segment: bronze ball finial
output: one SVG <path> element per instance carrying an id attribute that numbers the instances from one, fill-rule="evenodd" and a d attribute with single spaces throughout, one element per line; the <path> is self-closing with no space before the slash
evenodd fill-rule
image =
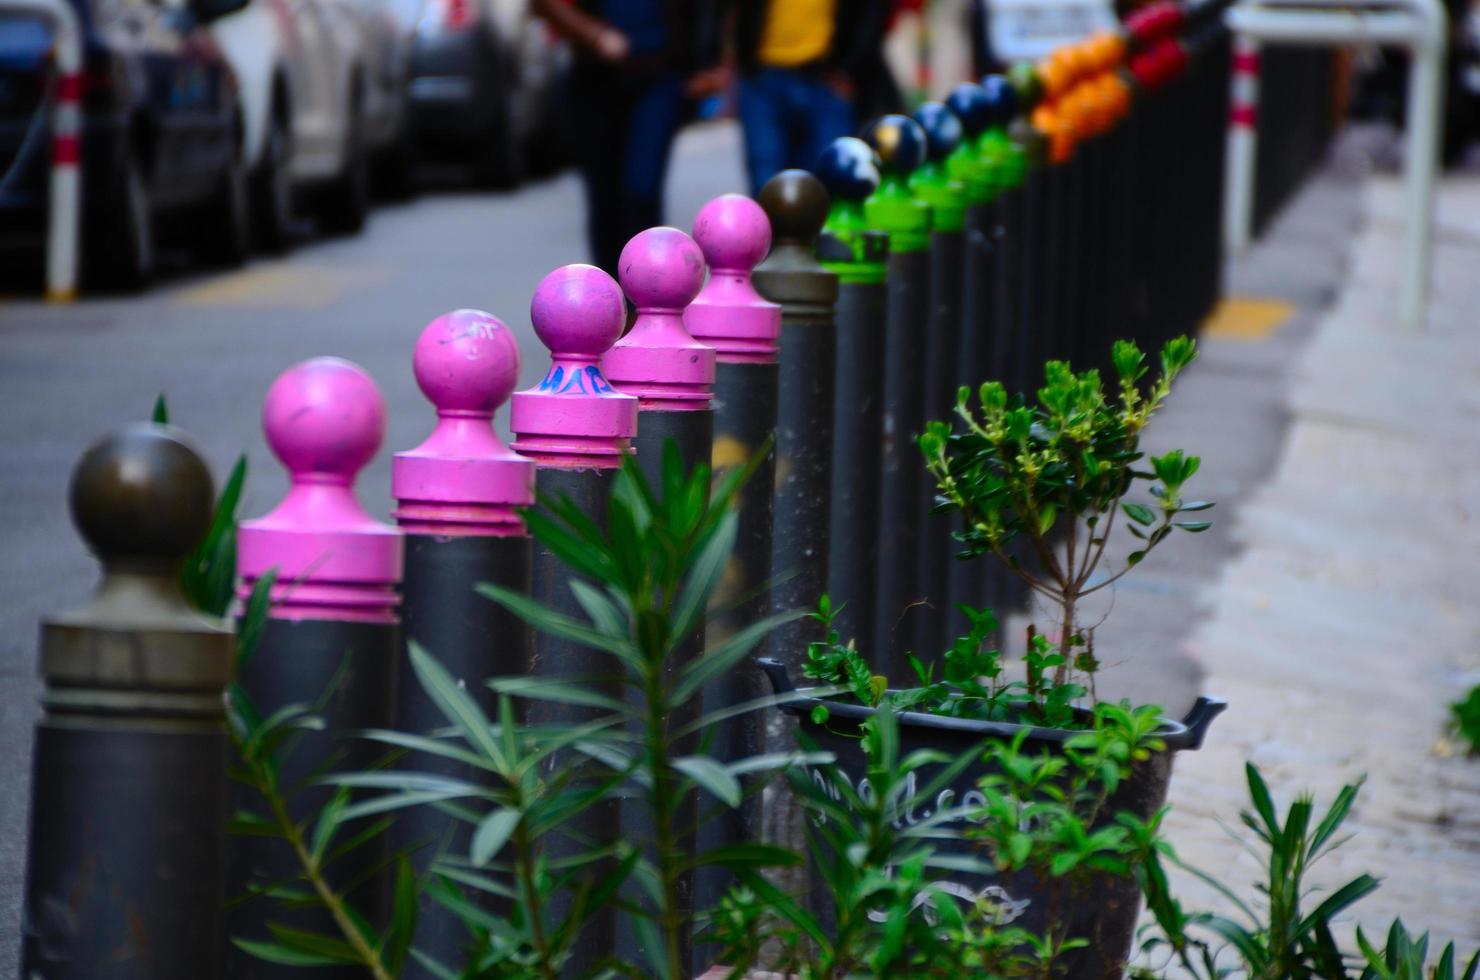
<path id="1" fill-rule="evenodd" d="M 757 199 L 769 218 L 776 241 L 791 241 L 809 244 L 816 238 L 826 220 L 830 202 L 828 192 L 820 180 L 808 171 L 790 168 L 777 174 L 763 186 Z"/>
<path id="2" fill-rule="evenodd" d="M 107 566 L 119 563 L 177 564 L 206 536 L 212 517 L 214 490 L 210 470 L 182 432 L 170 426 L 138 422 L 111 433 L 92 445 L 83 455 L 72 473 L 69 494 L 71 517 L 92 552 Z"/>

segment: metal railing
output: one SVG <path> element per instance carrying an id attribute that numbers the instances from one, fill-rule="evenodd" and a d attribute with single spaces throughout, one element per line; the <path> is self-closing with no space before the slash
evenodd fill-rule
<path id="1" fill-rule="evenodd" d="M 1410 53 L 1405 164 L 1407 225 L 1403 243 L 1401 280 L 1398 311 L 1405 328 L 1421 330 L 1426 319 L 1432 240 L 1434 183 L 1437 170 L 1439 129 L 1443 113 L 1443 78 L 1448 16 L 1437 0 L 1242 0 L 1228 11 L 1227 22 L 1237 38 L 1233 82 L 1234 120 L 1228 143 L 1225 244 L 1234 255 L 1246 248 L 1252 238 L 1260 44 L 1326 45 L 1377 44 L 1401 47 Z"/>

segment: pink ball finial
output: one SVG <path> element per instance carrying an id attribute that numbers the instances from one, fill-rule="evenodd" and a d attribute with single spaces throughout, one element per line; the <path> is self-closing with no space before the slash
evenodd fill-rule
<path id="1" fill-rule="evenodd" d="M 619 286 L 608 274 L 592 266 L 576 264 L 559 268 L 543 278 L 530 305 L 534 331 L 551 351 L 552 365 L 543 380 L 533 388 L 513 394 L 510 426 L 517 437 L 513 448 L 542 466 L 572 468 L 611 468 L 620 465 L 621 457 L 631 452 L 630 441 L 637 427 L 637 399 L 614 390 L 597 362 L 620 335 L 626 319 L 625 303 Z"/>
<path id="2" fill-rule="evenodd" d="M 386 426 L 386 405 L 374 381 L 358 366 L 341 358 L 323 357 L 302 362 L 280 375 L 266 395 L 262 416 L 264 431 L 272 450 L 290 472 L 291 486 L 283 500 L 263 518 L 242 522 L 238 540 L 238 569 L 243 581 L 238 595 L 245 599 L 258 579 L 272 569 L 278 574 L 272 593 L 272 614 L 275 618 L 394 622 L 402 563 L 402 537 L 396 529 L 372 519 L 354 494 L 354 478 L 379 449 Z"/>
<path id="3" fill-rule="evenodd" d="M 491 418 L 498 407 L 508 400 L 515 387 L 520 367 L 520 353 L 512 334 L 500 320 L 481 310 L 459 309 L 436 318 L 422 331 L 413 355 L 413 369 L 419 388 L 443 415 L 458 413 Z"/>
<path id="4" fill-rule="evenodd" d="M 557 360 L 564 358 L 589 362 L 599 359 L 621 335 L 626 322 L 626 306 L 621 288 L 613 278 L 601 269 L 586 264 L 573 264 L 558 268 L 545 276 L 537 288 L 531 303 L 531 320 L 536 334 Z"/>
<path id="5" fill-rule="evenodd" d="M 518 346 L 506 325 L 486 312 L 464 309 L 445 314 L 432 321 L 421 334 L 414 352 L 413 369 L 420 388 L 437 409 L 438 423 L 429 437 L 415 449 L 394 456 L 391 493 L 399 503 L 393 515 L 405 533 L 457 536 L 512 536 L 524 533 L 517 509 L 534 503 L 534 464 L 506 448 L 490 424 L 498 407 L 507 400 L 517 381 L 520 361 Z"/>
<path id="6" fill-rule="evenodd" d="M 724 194 L 708 202 L 699 212 L 695 219 L 693 237 L 703 252 L 706 261 L 712 269 L 747 273 L 762 261 L 769 252 L 771 243 L 770 222 L 761 206 L 743 194 Z"/>
<path id="7" fill-rule="evenodd" d="M 669 227 L 655 227 L 637 234 L 625 246 L 619 258 L 619 278 L 622 289 L 640 314 L 646 311 L 682 311 L 698 294 L 704 283 L 705 262 L 703 253 L 693 239 L 678 229 Z"/>
<path id="8" fill-rule="evenodd" d="M 696 341 L 686 330 L 682 314 L 700 291 L 704 275 L 703 255 L 695 241 L 675 228 L 657 227 L 638 233 L 624 248 L 619 263 L 622 284 L 638 313 L 631 330 L 614 345 L 603 361 L 604 371 L 618 389 L 639 397 L 641 410 L 686 411 L 709 409 L 715 373 L 715 350 Z"/>
<path id="9" fill-rule="evenodd" d="M 373 458 L 383 439 L 386 426 L 385 402 L 376 384 L 361 367 L 337 357 L 322 357 L 304 361 L 285 372 L 272 384 L 265 399 L 262 415 L 263 429 L 272 451 L 288 470 L 295 484 L 308 480 L 347 483 Z"/>
<path id="10" fill-rule="evenodd" d="M 774 363 L 778 356 L 778 342 L 781 326 L 781 307 L 762 298 L 751 283 L 751 270 L 767 256 L 771 241 L 771 226 L 765 211 L 753 200 L 738 194 L 725 194 L 707 203 L 700 211 L 694 226 L 694 235 L 711 269 L 710 281 L 685 312 L 684 323 L 693 337 L 715 348 L 722 363 Z"/>

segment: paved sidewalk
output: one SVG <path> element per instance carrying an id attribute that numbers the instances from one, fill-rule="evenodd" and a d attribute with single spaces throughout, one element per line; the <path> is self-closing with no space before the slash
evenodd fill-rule
<path id="1" fill-rule="evenodd" d="M 1431 326 L 1423 335 L 1403 333 L 1394 316 L 1402 215 L 1399 181 L 1384 176 L 1363 182 L 1359 230 L 1345 251 L 1349 269 L 1339 293 L 1299 352 L 1284 386 L 1289 419 L 1273 471 L 1231 514 L 1218 510 L 1241 550 L 1202 597 L 1210 612 L 1187 638 L 1186 649 L 1203 673 L 1201 688 L 1231 701 L 1205 749 L 1179 758 L 1167 827 L 1182 857 L 1248 893 L 1259 867 L 1228 835 L 1246 801 L 1242 764 L 1250 758 L 1263 769 L 1281 807 L 1303 789 L 1328 802 L 1343 782 L 1368 776 L 1347 828 L 1356 835 L 1316 869 L 1315 880 L 1329 888 L 1365 870 L 1383 878 L 1382 887 L 1354 910 L 1365 932 L 1381 934 L 1394 916 L 1444 942 L 1454 939 L 1466 954 L 1480 947 L 1480 761 L 1447 755 L 1439 742 L 1449 704 L 1480 679 L 1480 514 L 1480 330 L 1480 178 L 1450 178 L 1442 187 Z M 1206 887 L 1186 877 L 1178 883 L 1186 906 L 1228 911 Z"/>

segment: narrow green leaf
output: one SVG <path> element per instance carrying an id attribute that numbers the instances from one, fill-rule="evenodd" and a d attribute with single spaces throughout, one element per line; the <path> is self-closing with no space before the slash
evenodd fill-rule
<path id="1" fill-rule="evenodd" d="M 338 965 L 344 962 L 340 959 L 302 952 L 276 943 L 260 942 L 232 937 L 232 944 L 260 960 L 278 965 L 298 967 L 306 967 Z"/>
<path id="2" fill-rule="evenodd" d="M 673 632 L 676 637 L 684 637 L 695 629 L 706 608 L 709 599 L 722 578 L 733 550 L 738 530 L 738 513 L 725 511 L 716 530 L 694 562 L 673 613 Z"/>
<path id="3" fill-rule="evenodd" d="M 762 640 L 782 624 L 796 620 L 805 615 L 804 609 L 774 615 L 749 625 L 736 632 L 716 647 L 712 648 L 684 668 L 672 690 L 672 700 L 675 705 L 685 703 L 708 683 L 731 669 L 741 660 Z"/>
<path id="4" fill-rule="evenodd" d="M 508 765 L 501 747 L 491 733 L 489 721 L 477 704 L 440 663 L 417 642 L 411 641 L 408 645 L 408 654 L 418 681 L 425 692 L 445 718 L 461 732 L 471 748 L 485 756 L 498 772 L 506 772 Z"/>
<path id="5" fill-rule="evenodd" d="M 470 850 L 470 859 L 475 866 L 483 867 L 504 846 L 522 818 L 522 814 L 517 810 L 506 808 L 500 808 L 489 813 L 480 824 L 473 837 Z"/>
<path id="6" fill-rule="evenodd" d="M 1143 505 L 1134 503 L 1122 503 L 1122 510 L 1133 520 L 1142 525 L 1152 525 L 1156 519 L 1154 512 L 1149 508 Z"/>
<path id="7" fill-rule="evenodd" d="M 688 776 L 699 786 L 729 807 L 734 808 L 740 804 L 742 792 L 739 782 L 716 760 L 707 756 L 686 756 L 674 760 L 672 764 L 674 768 Z"/>
<path id="8" fill-rule="evenodd" d="M 152 410 L 151 421 L 156 424 L 165 425 L 169 424 L 169 413 L 165 394 L 162 392 L 158 394 Z"/>

